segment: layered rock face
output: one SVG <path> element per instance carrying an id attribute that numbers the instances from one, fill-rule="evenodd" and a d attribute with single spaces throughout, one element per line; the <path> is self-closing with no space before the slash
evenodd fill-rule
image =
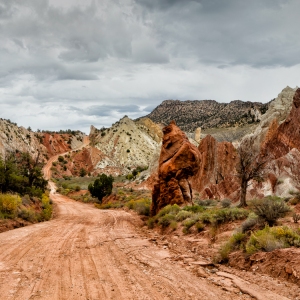
<path id="1" fill-rule="evenodd" d="M 22 127 L 17 126 L 17 124 L 4 119 L 0 118 L 0 157 L 4 158 L 7 152 L 13 152 L 17 150 L 21 152 L 27 152 L 33 157 L 37 157 L 38 151 L 43 155 L 40 155 L 40 159 L 44 159 L 47 155 L 47 149 L 41 144 L 40 140 L 37 135 L 37 134 Z"/>
<path id="2" fill-rule="evenodd" d="M 270 103 L 269 108 L 266 113 L 262 116 L 261 121 L 255 129 L 253 133 L 246 135 L 242 140 L 248 140 L 251 145 L 252 143 L 254 150 L 255 148 L 258 152 L 270 132 L 269 131 L 271 127 L 274 132 L 274 122 L 277 122 L 278 125 L 285 121 L 290 113 L 292 108 L 293 98 L 297 89 L 297 88 L 294 89 L 289 87 L 285 87 L 275 100 Z"/>
<path id="3" fill-rule="evenodd" d="M 169 204 L 176 204 L 180 205 L 192 201 L 192 191 L 189 179 L 197 173 L 199 169 L 201 161 L 201 157 L 197 148 L 189 142 L 187 137 L 176 125 L 173 120 L 169 125 L 163 128 L 163 133 L 164 133 L 159 161 L 158 176 L 158 180 L 153 189 L 152 196 L 151 214 L 154 215 L 163 207 Z"/>
<path id="4" fill-rule="evenodd" d="M 149 166 L 152 157 L 158 147 L 161 140 L 161 129 L 150 120 L 142 119 L 136 122 L 135 122 L 126 116 L 119 121 L 113 124 L 111 128 L 104 128 L 99 130 L 92 126 L 90 136 L 91 146 L 95 147 L 103 154 L 101 160 L 99 160 L 95 166 L 95 170 L 107 173 L 108 169 L 113 169 L 116 171 L 113 175 L 120 174 L 127 174 L 133 168 L 140 166 Z"/>
<path id="5" fill-rule="evenodd" d="M 192 182 L 195 189 L 200 192 L 200 196 L 202 199 L 213 198 L 219 199 L 230 198 L 234 200 L 238 200 L 238 191 L 239 187 L 237 179 L 235 175 L 235 167 L 238 159 L 236 150 L 231 142 L 218 142 L 211 136 L 209 135 L 202 139 L 198 148 L 202 158 L 200 169 L 196 176 L 194 177 Z"/>
<path id="6" fill-rule="evenodd" d="M 291 190 L 300 189 L 300 112 L 300 89 L 298 88 L 294 94 L 290 113 L 286 119 L 279 124 L 278 120 L 274 119 L 267 132 L 261 146 L 261 151 L 262 155 L 270 155 L 273 159 L 269 165 L 270 173 L 273 180 L 269 180 L 268 184 L 263 185 L 264 192 L 277 194 L 279 196 L 291 196 L 287 193 Z"/>
<path id="7" fill-rule="evenodd" d="M 287 154 L 291 149 L 295 148 L 300 150 L 300 89 L 297 89 L 294 95 L 293 100 L 291 112 L 284 122 L 279 125 L 277 120 L 274 120 L 270 127 L 268 131 L 264 142 L 261 150 L 263 154 L 271 154 L 275 159 Z"/>

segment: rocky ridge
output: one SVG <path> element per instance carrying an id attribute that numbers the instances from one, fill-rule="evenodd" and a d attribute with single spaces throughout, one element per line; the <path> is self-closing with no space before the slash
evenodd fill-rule
<path id="1" fill-rule="evenodd" d="M 44 161 L 53 156 L 79 147 L 82 143 L 84 136 L 80 131 L 73 134 L 49 132 L 34 132 L 16 124 L 8 120 L 0 118 L 0 155 L 4 158 L 7 152 L 13 152 L 17 151 L 24 152 L 28 152 L 34 159 L 40 152 L 40 159 Z"/>
<path id="2" fill-rule="evenodd" d="M 176 123 L 183 131 L 191 132 L 200 126 L 202 129 L 218 127 L 219 128 L 223 128 L 237 126 L 241 126 L 247 124 L 251 124 L 259 122 L 263 114 L 268 110 L 269 103 L 250 102 L 250 101 L 245 102 L 238 100 L 231 101 L 230 103 L 219 103 L 214 100 L 195 100 L 193 101 L 189 100 L 185 101 L 173 100 L 165 100 L 148 115 L 146 117 L 157 123 L 168 124 L 174 119 Z"/>

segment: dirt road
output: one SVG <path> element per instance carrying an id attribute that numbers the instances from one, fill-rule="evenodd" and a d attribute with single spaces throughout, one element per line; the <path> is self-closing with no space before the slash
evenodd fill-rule
<path id="1" fill-rule="evenodd" d="M 58 194 L 53 194 L 52 198 L 58 206 L 58 215 L 54 220 L 10 231 L 0 234 L 0 299 L 7 299 L 154 299 L 227 299 L 225 292 L 204 280 L 200 279 L 178 266 L 168 259 L 169 255 L 168 250 L 158 248 L 136 233 L 135 226 L 137 219 L 125 211 L 102 211 L 86 204 L 79 203 Z"/>

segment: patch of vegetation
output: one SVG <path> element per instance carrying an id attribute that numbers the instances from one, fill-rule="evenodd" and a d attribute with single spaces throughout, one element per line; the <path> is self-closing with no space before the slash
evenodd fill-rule
<path id="1" fill-rule="evenodd" d="M 10 219 L 21 218 L 32 223 L 40 222 L 49 220 L 52 215 L 52 204 L 49 198 L 49 193 L 47 192 L 42 195 L 41 199 L 36 197 L 31 197 L 28 195 L 23 196 L 22 199 L 19 195 L 13 194 L 0 194 L 0 219 Z"/>
<path id="2" fill-rule="evenodd" d="M 148 216 L 150 215 L 150 212 L 151 200 L 146 198 L 142 198 L 142 199 L 135 200 L 131 200 L 125 204 L 130 209 L 132 209 L 136 211 L 139 215 L 143 215 Z"/>
<path id="3" fill-rule="evenodd" d="M 244 243 L 246 239 L 246 235 L 243 233 L 239 232 L 232 235 L 228 242 L 222 245 L 219 251 L 220 256 L 222 261 L 227 261 L 230 253 L 236 250 L 243 249 L 243 241 Z"/>
<path id="4" fill-rule="evenodd" d="M 252 233 L 245 247 L 247 255 L 251 255 L 259 251 L 264 251 L 268 252 L 272 251 L 276 249 L 292 247 L 300 247 L 300 233 L 299 229 L 294 231 L 292 228 L 285 226 L 272 227 L 266 226 L 265 228 Z"/>
<path id="5" fill-rule="evenodd" d="M 263 199 L 252 202 L 253 208 L 254 213 L 264 222 L 267 222 L 269 226 L 271 226 L 275 225 L 278 219 L 284 217 L 290 210 L 289 206 L 281 199 L 277 197 L 268 197 Z"/>
<path id="6" fill-rule="evenodd" d="M 101 203 L 103 197 L 111 194 L 112 192 L 113 182 L 114 180 L 112 176 L 107 176 L 106 174 L 102 174 L 97 176 L 100 178 L 97 178 L 94 182 L 94 183 L 89 184 L 88 189 L 92 196 L 98 198 Z"/>
<path id="7" fill-rule="evenodd" d="M 27 153 L 15 152 L 17 153 L 10 153 L 6 155 L 5 159 L 0 158 L 0 191 L 3 193 L 9 193 L 7 192 L 16 193 L 22 195 L 29 194 L 29 195 L 41 198 L 46 189 L 47 181 L 43 177 L 42 170 L 43 164 L 39 160 L 39 155 L 35 160 Z"/>

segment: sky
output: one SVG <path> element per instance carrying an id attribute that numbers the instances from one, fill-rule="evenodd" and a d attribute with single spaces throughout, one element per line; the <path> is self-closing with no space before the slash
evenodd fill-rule
<path id="1" fill-rule="evenodd" d="M 194 100 L 213 99 L 223 103 L 235 100 L 267 102 L 276 97 L 287 85 L 293 87 L 300 86 L 300 40 L 299 36 L 300 20 L 300 0 L 101 0 L 0 0 L 0 117 L 16 122 L 20 126 L 47 130 L 76 129 L 89 133 L 90 125 L 108 127 L 125 115 L 134 118 L 146 115 L 165 99 Z"/>

